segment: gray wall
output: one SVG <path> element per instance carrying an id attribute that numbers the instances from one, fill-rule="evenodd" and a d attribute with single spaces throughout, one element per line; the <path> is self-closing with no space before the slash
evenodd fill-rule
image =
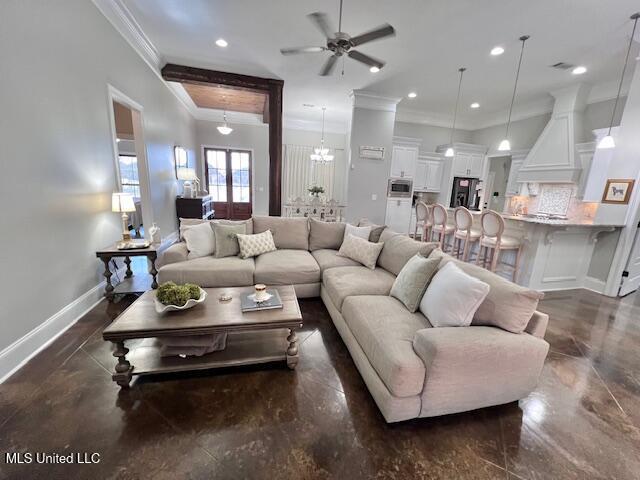
<path id="1" fill-rule="evenodd" d="M 350 135 L 350 168 L 348 178 L 346 217 L 348 221 L 353 222 L 365 217 L 378 224 L 384 224 L 386 209 L 386 199 L 387 181 L 390 170 L 392 154 L 392 140 L 394 132 L 395 111 L 372 110 L 358 107 L 353 108 Z M 363 159 L 358 156 L 359 146 L 380 146 L 385 148 L 385 155 L 384 160 Z M 373 200 L 371 195 L 376 195 L 377 199 Z"/>
<path id="2" fill-rule="evenodd" d="M 451 133 L 451 129 L 449 128 L 420 124 L 401 122 L 396 122 L 394 128 L 394 136 L 410 137 L 415 138 L 422 139 L 422 143 L 419 148 L 421 152 L 434 152 L 437 146 L 450 143 Z M 470 143 L 472 140 L 472 132 L 467 130 L 456 130 L 454 140 L 456 142 Z"/>
<path id="3" fill-rule="evenodd" d="M 0 282 L 2 309 L 0 315 L 0 351 L 20 338 L 103 280 L 94 251 L 120 238 L 121 223 L 118 214 L 111 213 L 111 196 L 116 184 L 113 145 L 111 135 L 107 83 L 111 84 L 144 107 L 145 138 L 149 163 L 154 218 L 165 236 L 176 229 L 175 210 L 176 184 L 173 163 L 173 145 L 178 142 L 193 152 L 194 144 L 193 121 L 187 111 L 89 0 L 62 0 L 51 2 L 24 0 L 3 0 L 0 15 L 0 106 L 0 156 L 4 170 L 0 180 L 0 201 L 3 206 L 3 233 L 0 237 L 0 251 L 3 273 Z"/>

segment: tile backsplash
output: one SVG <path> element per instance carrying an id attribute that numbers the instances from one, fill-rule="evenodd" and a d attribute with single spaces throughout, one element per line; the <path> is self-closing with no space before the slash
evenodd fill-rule
<path id="1" fill-rule="evenodd" d="M 598 207 L 598 203 L 583 202 L 576 198 L 577 192 L 577 186 L 573 184 L 541 184 L 530 187 L 530 191 L 535 190 L 539 194 L 526 196 L 513 196 L 509 205 L 509 213 L 526 213 L 533 214 L 540 213 L 566 216 L 569 220 L 588 219 L 593 219 Z"/>

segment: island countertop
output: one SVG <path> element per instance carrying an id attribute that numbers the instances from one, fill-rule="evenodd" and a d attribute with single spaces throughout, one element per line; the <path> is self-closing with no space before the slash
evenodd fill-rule
<path id="1" fill-rule="evenodd" d="M 518 215 L 501 213 L 502 217 L 506 220 L 510 220 L 532 224 L 566 227 L 610 227 L 619 228 L 625 226 L 622 224 L 596 221 L 592 218 L 576 219 L 565 219 L 547 218 L 543 216 L 531 215 Z M 471 210 L 472 215 L 475 217 L 479 217 L 483 212 Z M 452 220 L 454 209 L 449 207 L 448 210 Z"/>

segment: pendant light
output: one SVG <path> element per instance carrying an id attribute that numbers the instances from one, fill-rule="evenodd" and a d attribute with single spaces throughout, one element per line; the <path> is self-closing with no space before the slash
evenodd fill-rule
<path id="1" fill-rule="evenodd" d="M 224 122 L 223 125 L 217 126 L 217 129 L 221 135 L 229 135 L 233 130 L 232 128 L 228 126 L 227 121 L 226 112 L 226 108 L 223 111 L 223 118 Z M 226 97 L 223 93 L 223 103 L 226 107 Z M 219 87 L 222 89 L 222 86 Z"/>
<path id="2" fill-rule="evenodd" d="M 635 13 L 629 18 L 635 21 L 634 22 L 633 30 L 630 39 L 620 80 L 616 98 L 607 135 L 599 142 L 597 148 L 600 149 L 610 149 L 615 148 L 615 142 L 611 134 L 611 133 L 616 111 L 620 96 L 627 65 L 635 33 L 638 20 L 640 17 L 640 13 Z"/>
<path id="3" fill-rule="evenodd" d="M 511 147 L 509 139 L 509 131 L 512 112 L 513 107 L 516 95 L 517 88 L 524 50 L 525 42 L 531 37 L 527 35 L 523 35 L 519 39 L 522 43 L 522 45 L 514 85 L 510 107 L 509 111 L 505 137 L 500 143 L 498 147 L 498 151 L 510 151 Z"/>
<path id="4" fill-rule="evenodd" d="M 457 113 L 458 109 L 462 83 L 463 75 L 466 69 L 464 66 L 458 69 L 460 74 L 459 83 L 456 102 L 455 106 L 453 124 L 451 134 L 450 142 L 450 146 L 446 149 L 445 153 L 445 157 L 453 157 L 455 153 L 453 146 L 455 130 L 457 117 Z"/>
<path id="5" fill-rule="evenodd" d="M 310 155 L 311 160 L 320 163 L 327 163 L 333 161 L 334 155 L 329 155 L 329 149 L 324 147 L 324 133 L 325 113 L 326 107 L 321 108 L 323 112 L 322 119 L 322 131 L 321 142 L 320 147 L 314 148 L 314 153 Z"/>

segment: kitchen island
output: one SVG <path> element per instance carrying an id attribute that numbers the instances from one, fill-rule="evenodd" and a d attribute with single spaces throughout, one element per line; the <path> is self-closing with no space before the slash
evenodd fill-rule
<path id="1" fill-rule="evenodd" d="M 502 214 L 505 221 L 505 235 L 521 238 L 523 245 L 519 272 L 516 280 L 518 284 L 543 291 L 583 288 L 589 284 L 588 270 L 600 235 L 620 228 L 624 225 L 595 222 L 592 218 L 572 219 L 552 219 L 534 215 L 514 215 Z M 515 251 L 503 251 L 500 255 L 500 261 L 509 265 L 515 265 Z M 472 212 L 474 219 L 474 228 L 480 229 L 480 212 Z M 510 278 L 511 269 L 499 268 L 499 273 Z M 477 250 L 477 242 L 472 251 L 471 259 L 474 261 Z M 451 209 L 449 218 L 453 221 L 453 210 Z"/>

